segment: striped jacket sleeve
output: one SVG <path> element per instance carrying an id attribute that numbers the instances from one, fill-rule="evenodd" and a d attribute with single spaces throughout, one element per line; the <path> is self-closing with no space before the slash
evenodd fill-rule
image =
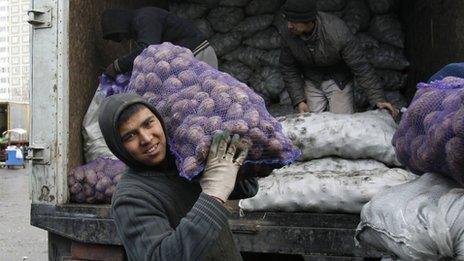
<path id="1" fill-rule="evenodd" d="M 147 201 L 147 196 L 141 191 L 131 191 L 131 193 L 122 194 L 113 200 L 113 217 L 120 237 L 126 250 L 129 260 L 167 260 L 171 261 L 178 260 L 201 260 L 219 236 L 220 231 L 227 225 L 227 211 L 218 201 L 203 193 L 199 197 L 197 201 L 191 209 L 175 229 L 171 228 L 170 223 L 159 201 L 151 199 Z"/>

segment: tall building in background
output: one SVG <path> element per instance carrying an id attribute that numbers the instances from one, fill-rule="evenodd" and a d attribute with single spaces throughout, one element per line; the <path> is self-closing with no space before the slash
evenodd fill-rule
<path id="1" fill-rule="evenodd" d="M 16 101 L 29 101 L 29 68 L 30 64 L 29 45 L 29 38 L 30 26 L 27 22 L 27 12 L 30 8 L 31 4 L 31 0 L 0 0 L 0 1 L 7 2 L 7 20 L 8 30 L 7 34 L 8 40 L 8 61 L 9 67 L 8 71 L 9 75 L 9 100 Z"/>
<path id="2" fill-rule="evenodd" d="M 0 0 L 0 100 L 7 100 L 10 98 L 9 91 L 9 62 L 8 55 L 9 57 L 8 44 L 8 0 Z"/>

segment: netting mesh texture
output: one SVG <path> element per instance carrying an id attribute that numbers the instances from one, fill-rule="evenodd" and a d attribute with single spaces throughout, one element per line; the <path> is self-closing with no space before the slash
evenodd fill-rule
<path id="1" fill-rule="evenodd" d="M 464 108 L 463 104 L 464 100 L 464 78 L 448 77 L 442 80 L 429 83 L 431 84 L 419 83 L 417 87 L 418 89 L 414 98 L 404 117 L 401 121 L 398 129 L 393 138 L 392 142 L 394 146 L 399 160 L 417 174 L 429 172 L 440 173 L 453 178 L 464 186 Z"/>
<path id="2" fill-rule="evenodd" d="M 166 126 L 169 145 L 171 151 L 175 156 L 180 175 L 188 179 L 192 179 L 204 169 L 205 162 L 214 133 L 218 131 L 227 130 L 234 134 L 238 134 L 252 144 L 249 155 L 244 164 L 266 164 L 278 167 L 289 164 L 299 156 L 299 151 L 294 148 L 290 140 L 284 136 L 280 123 L 267 112 L 264 100 L 245 84 L 237 80 L 228 74 L 218 71 L 207 64 L 194 58 L 190 50 L 167 43 L 149 46 L 135 59 L 130 83 L 125 87 L 126 82 L 121 78 L 115 82 L 104 82 L 110 96 L 123 88 L 123 92 L 136 93 L 142 96 L 155 106 L 162 116 Z"/>
<path id="3" fill-rule="evenodd" d="M 82 203 L 89 203 L 93 204 L 102 203 L 110 203 L 112 195 L 114 194 L 117 184 L 120 179 L 122 174 L 127 168 L 125 164 L 118 160 L 101 157 L 85 165 L 80 166 L 71 170 L 68 174 L 68 184 L 71 198 L 71 202 Z"/>

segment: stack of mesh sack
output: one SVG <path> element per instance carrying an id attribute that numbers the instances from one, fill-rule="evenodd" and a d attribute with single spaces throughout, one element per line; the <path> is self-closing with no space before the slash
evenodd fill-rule
<path id="1" fill-rule="evenodd" d="M 246 211 L 305 211 L 349 213 L 359 213 L 364 204 L 368 202 L 372 197 L 387 188 L 413 180 L 416 176 L 410 172 L 400 168 L 401 164 L 397 160 L 391 140 L 396 129 L 396 124 L 390 115 L 384 111 L 370 111 L 351 115 L 345 114 L 333 114 L 328 112 L 317 114 L 297 114 L 279 118 L 285 133 L 302 153 L 298 162 L 274 171 L 270 176 L 259 179 L 259 190 L 256 197 L 239 201 L 239 206 Z"/>
<path id="2" fill-rule="evenodd" d="M 268 175 L 272 169 L 284 166 L 294 161 L 301 154 L 283 133 L 281 124 L 267 112 L 263 99 L 245 84 L 226 73 L 221 72 L 194 58 L 190 50 L 167 43 L 149 46 L 134 60 L 134 67 L 129 80 L 127 75 L 118 75 L 115 80 L 108 79 L 104 74 L 101 78 L 101 82 L 84 120 L 85 157 L 90 160 L 98 159 L 102 156 L 113 156 L 106 146 L 99 128 L 97 118 L 99 104 L 103 98 L 119 93 L 136 93 L 142 96 L 157 109 L 165 122 L 167 138 L 170 151 L 175 157 L 180 176 L 190 180 L 201 174 L 204 168 L 214 134 L 220 131 L 228 130 L 231 134 L 238 134 L 250 147 L 249 155 L 240 171 L 240 175 Z M 91 162 L 70 172 L 72 176 L 84 170 L 95 170 L 95 163 Z M 76 196 L 79 191 L 71 190 L 71 199 L 83 199 L 82 195 Z M 75 186 L 75 182 L 70 178 L 69 187 Z M 85 178 L 81 186 L 90 181 Z"/>
<path id="3" fill-rule="evenodd" d="M 107 146 L 100 129 L 98 122 L 98 113 L 100 105 L 104 98 L 117 93 L 121 93 L 129 83 L 130 78 L 130 74 L 120 74 L 113 80 L 104 75 L 100 76 L 100 83 L 87 110 L 82 123 L 83 149 L 84 152 L 85 164 L 73 168 L 68 172 L 67 179 L 71 202 L 79 203 L 100 204 L 107 204 L 111 202 L 111 198 L 121 177 L 122 173 L 127 169 L 126 165 L 114 156 Z"/>
<path id="4" fill-rule="evenodd" d="M 192 20 L 195 24 L 208 38 L 215 49 L 219 59 L 219 70 L 229 73 L 252 88 L 268 102 L 290 105 L 290 101 L 281 75 L 278 69 L 280 52 L 280 37 L 279 30 L 283 29 L 286 25 L 279 10 L 286 0 L 188 0 L 178 3 L 171 3 L 170 11 L 181 17 Z M 394 0 L 317 0 L 318 10 L 335 15 L 343 19 L 351 30 L 353 34 L 357 35 L 361 46 L 365 49 L 367 57 L 374 66 L 387 93 L 387 98 L 398 107 L 406 106 L 405 98 L 399 93 L 406 83 L 406 75 L 403 70 L 410 66 L 403 53 L 404 45 L 404 39 L 402 27 L 397 17 L 398 1 Z M 355 102 L 360 111 L 368 106 L 366 95 L 360 88 L 356 88 Z"/>
<path id="5" fill-rule="evenodd" d="M 464 168 L 464 124 L 464 79 L 451 77 L 447 78 L 427 84 L 420 83 L 414 99 L 403 118 L 397 131 L 394 136 L 393 142 L 399 159 L 405 166 L 415 173 L 422 176 L 416 180 L 390 189 L 378 195 L 368 204 L 363 208 L 356 238 L 362 245 L 370 245 L 403 260 L 463 260 L 464 200 L 463 178 Z"/>

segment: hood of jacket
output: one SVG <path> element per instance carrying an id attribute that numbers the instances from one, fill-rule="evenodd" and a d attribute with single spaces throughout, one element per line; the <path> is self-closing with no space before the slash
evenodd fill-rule
<path id="1" fill-rule="evenodd" d="M 167 134 L 163 118 L 161 116 L 154 106 L 149 103 L 139 95 L 132 93 L 126 93 L 122 94 L 113 95 L 105 99 L 102 103 L 99 110 L 99 125 L 104 138 L 107 145 L 113 154 L 130 168 L 140 171 L 153 170 L 164 171 L 171 167 L 174 161 L 172 156 L 169 152 L 168 144 L 166 150 L 166 157 L 163 163 L 162 163 L 157 166 L 148 166 L 134 159 L 126 149 L 124 148 L 117 124 L 119 118 L 121 114 L 125 109 L 134 104 L 143 104 L 155 114 L 161 124 L 167 140 Z"/>
<path id="2" fill-rule="evenodd" d="M 131 35 L 132 31 L 132 21 L 134 14 L 132 10 L 118 9 L 108 9 L 103 12 L 101 20 L 101 25 L 103 38 L 107 40 L 121 41 L 120 35 L 123 34 Z"/>

